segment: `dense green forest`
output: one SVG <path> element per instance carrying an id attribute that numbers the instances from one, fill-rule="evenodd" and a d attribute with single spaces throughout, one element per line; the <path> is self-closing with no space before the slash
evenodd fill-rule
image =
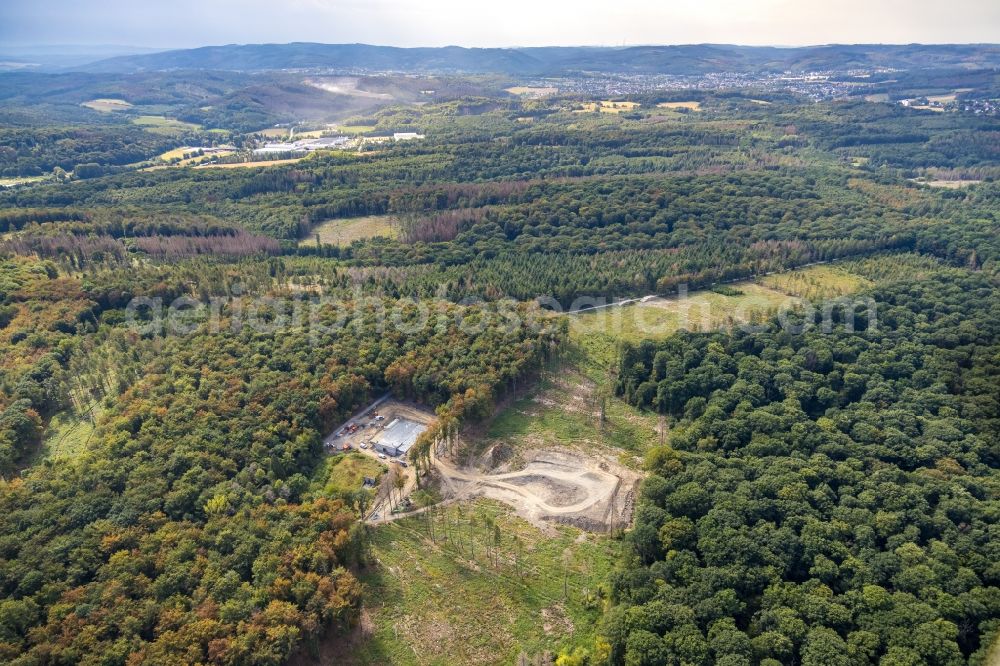
<path id="1" fill-rule="evenodd" d="M 137 354 L 148 359 L 102 421 L 94 445 L 72 465 L 43 463 L 33 474 L 4 484 L 2 611 L 4 660 L 22 663 L 75 661 L 90 653 L 123 663 L 128 656 L 160 664 L 210 660 L 222 663 L 273 663 L 287 656 L 302 640 L 316 640 L 322 630 L 348 625 L 359 602 L 359 589 L 350 572 L 362 559 L 362 537 L 352 511 L 341 502 L 306 495 L 308 478 L 322 454 L 321 437 L 361 402 L 392 383 L 433 406 L 461 398 L 465 412 L 483 408 L 506 383 L 537 366 L 560 337 L 558 328 L 490 327 L 476 334 L 464 333 L 454 325 L 420 330 L 419 335 L 379 335 L 373 309 L 351 324 L 350 335 L 335 329 L 314 340 L 308 332 L 262 335 L 246 327 L 241 334 L 220 336 L 207 331 L 177 338 L 137 341 L 128 330 L 109 330 L 107 343 L 127 358 Z M 66 384 L 75 357 L 46 359 L 50 383 Z M 21 401 L 26 385 L 41 378 L 24 376 L 12 397 Z M 389 369 L 403 359 L 411 369 L 406 374 Z M 8 422 L 21 402 L 15 401 L 3 412 Z M 55 406 L 31 404 L 41 411 Z"/>
<path id="2" fill-rule="evenodd" d="M 850 99 L 816 102 L 793 94 L 704 90 L 630 95 L 640 106 L 617 113 L 588 112 L 578 93 L 531 100 L 502 92 L 504 77 L 360 80 L 379 103 L 310 98 L 309 107 L 343 102 L 342 124 L 366 138 L 413 130 L 427 138 L 319 152 L 292 163 L 224 168 L 150 167 L 158 154 L 197 142 L 255 143 L 264 127 L 309 113 L 275 106 L 276 98 L 305 99 L 308 87 L 283 75 L 147 73 L 126 76 L 86 75 L 1 75 L 0 177 L 47 176 L 0 191 L 0 659 L 15 664 L 280 664 L 356 631 L 367 592 L 360 581 L 377 567 L 361 494 L 323 491 L 324 438 L 355 411 L 388 390 L 437 411 L 436 436 L 462 431 L 468 445 L 546 374 L 601 376 L 611 382 L 599 400 L 663 422 L 657 447 L 634 442 L 616 454 L 646 456 L 632 527 L 605 538 L 624 554 L 612 575 L 586 598 L 601 637 L 584 652 L 560 654 L 558 664 L 981 664 L 1000 627 L 1000 577 L 997 529 L 1000 451 L 1000 131 L 995 117 Z M 755 317 L 755 327 L 678 333 L 637 341 L 602 338 L 599 351 L 582 351 L 560 309 L 713 286 L 718 296 L 741 296 L 737 282 L 833 261 L 865 286 L 839 305 L 801 303 L 786 317 Z M 200 302 L 193 325 L 183 331 L 151 326 L 156 313 L 129 308 L 134 298 L 163 307 Z M 79 107 L 83 100 L 125 97 L 137 108 L 107 115 Z M 323 228 L 360 221 L 380 230 L 331 243 Z M 168 131 L 134 122 L 146 113 L 195 124 Z M 431 438 L 422 438 L 411 462 L 426 462 Z M 280 304 L 301 308 L 309 318 L 286 320 Z M 657 102 L 695 100 L 698 109 L 657 107 Z M 563 373 L 581 352 L 594 355 Z"/>
<path id="3" fill-rule="evenodd" d="M 700 663 L 905 664 L 958 664 L 974 652 L 981 661 L 989 647 L 979 636 L 996 631 L 1000 600 L 995 531 L 1000 420 L 1000 337 L 996 281 L 956 270 L 942 270 L 915 284 L 897 283 L 871 292 L 868 307 L 878 311 L 873 326 L 864 311 L 857 312 L 858 332 L 839 322 L 829 334 L 817 329 L 794 336 L 776 325 L 754 333 L 688 334 L 624 350 L 617 388 L 628 400 L 668 414 L 675 421 L 669 446 L 648 453 L 649 470 L 631 537 L 637 560 L 616 575 L 611 588 L 616 605 L 605 620 L 613 661 L 634 664 Z"/>

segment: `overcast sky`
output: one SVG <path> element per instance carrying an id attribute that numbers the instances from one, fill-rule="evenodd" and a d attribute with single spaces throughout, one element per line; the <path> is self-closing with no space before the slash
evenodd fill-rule
<path id="1" fill-rule="evenodd" d="M 356 42 L 405 46 L 498 46 L 720 43 L 788 45 L 835 43 L 889 43 L 1000 42 L 1000 0 L 501 0 L 71 0 L 0 0 L 0 45 L 109 44 L 151 47 L 188 47 L 213 44 L 306 41 L 333 43 Z"/>

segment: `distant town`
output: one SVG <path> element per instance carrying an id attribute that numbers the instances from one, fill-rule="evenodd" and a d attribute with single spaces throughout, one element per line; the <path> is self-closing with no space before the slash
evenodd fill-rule
<path id="1" fill-rule="evenodd" d="M 1000 99 L 956 99 L 955 95 L 926 98 L 893 99 L 886 93 L 880 92 L 887 84 L 896 82 L 891 78 L 899 72 L 888 68 L 773 73 L 719 72 L 700 75 L 633 74 L 595 72 L 569 77 L 550 77 L 534 79 L 524 83 L 524 88 L 536 91 L 545 91 L 532 96 L 544 96 L 558 93 L 608 97 L 649 94 L 667 91 L 698 90 L 710 91 L 737 90 L 787 94 L 804 97 L 815 102 L 863 97 L 871 101 L 895 101 L 901 105 L 942 111 L 948 110 L 979 115 L 996 115 L 1000 110 Z"/>

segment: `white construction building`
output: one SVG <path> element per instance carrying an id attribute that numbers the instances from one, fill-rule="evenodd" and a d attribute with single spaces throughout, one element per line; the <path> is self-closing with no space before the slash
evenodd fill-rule
<path id="1" fill-rule="evenodd" d="M 373 445 L 376 450 L 390 457 L 401 457 L 406 455 L 421 433 L 427 429 L 427 425 L 405 419 L 397 418 L 388 424 L 385 428 L 373 441 Z"/>

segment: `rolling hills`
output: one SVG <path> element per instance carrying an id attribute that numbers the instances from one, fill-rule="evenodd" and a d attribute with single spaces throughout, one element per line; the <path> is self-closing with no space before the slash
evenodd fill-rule
<path id="1" fill-rule="evenodd" d="M 108 58 L 80 68 L 86 71 L 110 73 L 156 70 L 191 69 L 253 71 L 324 68 L 365 71 L 496 73 L 514 75 L 550 75 L 584 71 L 611 71 L 629 73 L 692 75 L 724 71 L 791 71 L 883 67 L 897 69 L 956 67 L 994 67 L 1000 65 L 1000 45 L 831 45 L 788 48 L 705 44 L 663 46 L 605 47 L 478 48 L 451 46 L 436 48 L 405 48 L 359 44 L 292 43 L 288 44 L 255 44 L 214 46 Z"/>

